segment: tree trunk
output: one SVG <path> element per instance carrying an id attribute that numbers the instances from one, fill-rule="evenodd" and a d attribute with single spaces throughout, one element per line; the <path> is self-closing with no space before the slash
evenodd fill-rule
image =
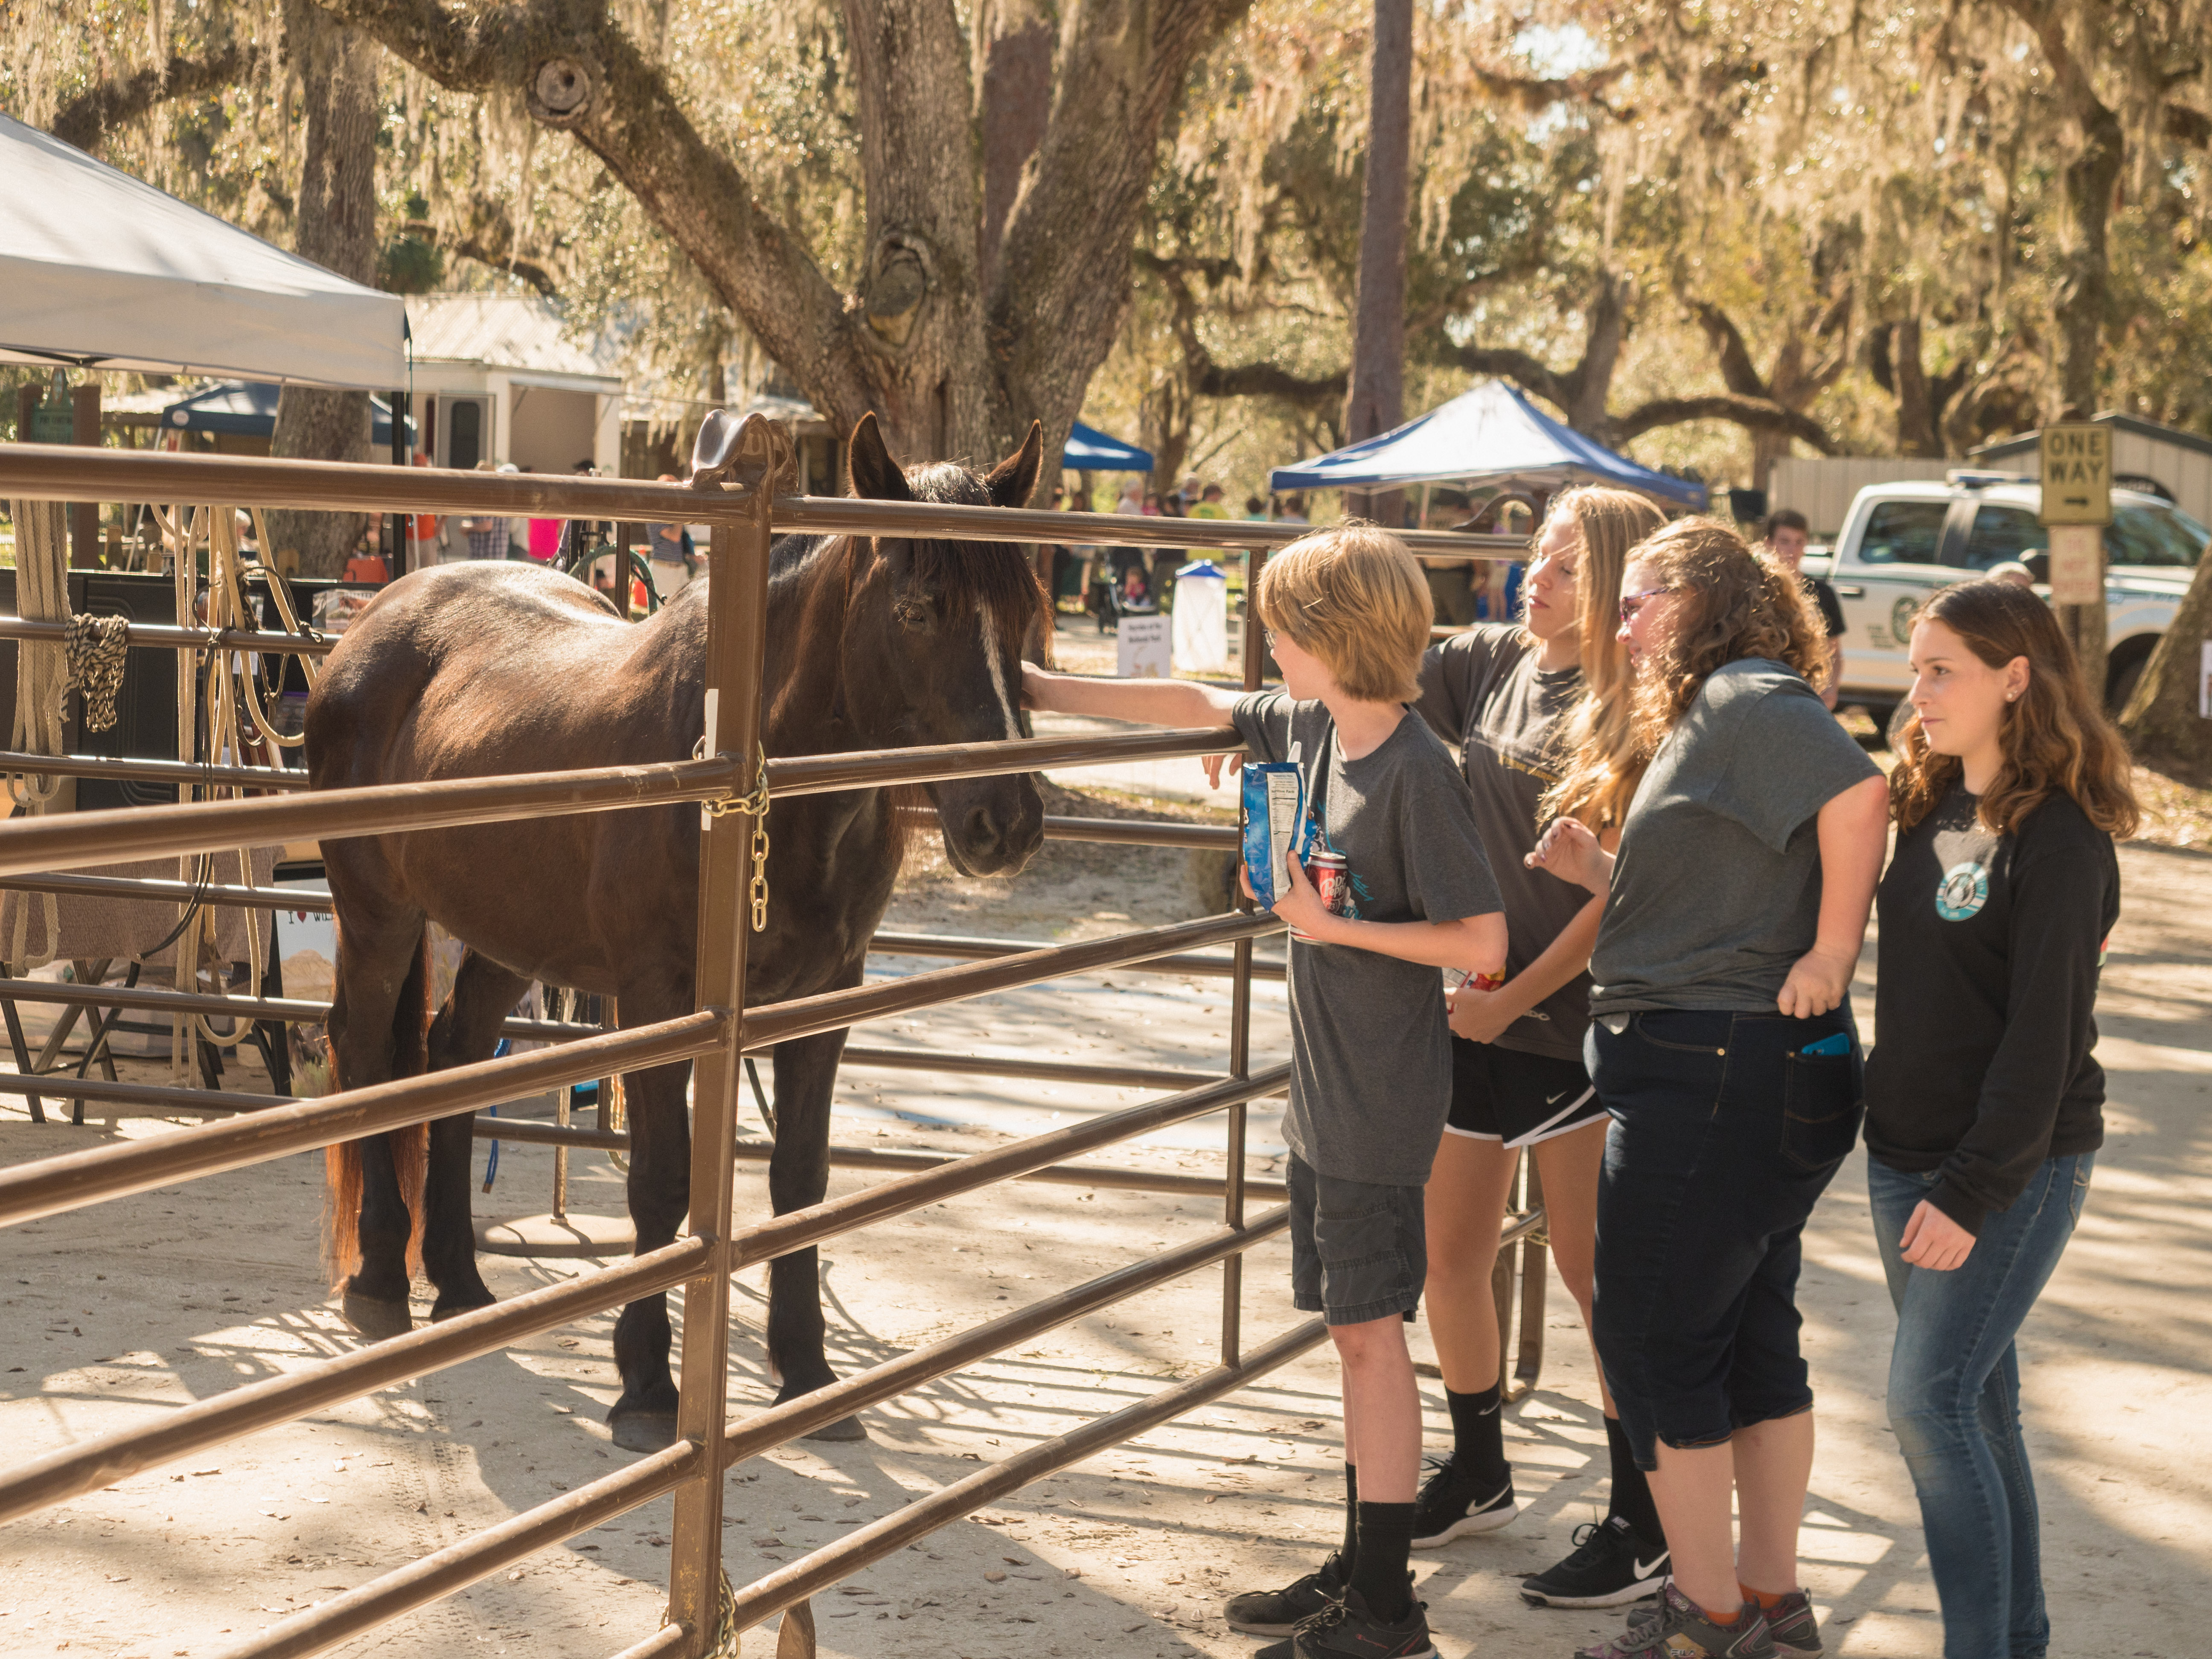
<path id="1" fill-rule="evenodd" d="M 1045 136 L 1051 110 L 1053 57 L 1057 37 L 1040 0 L 985 0 L 975 10 L 975 118 L 981 143 L 982 195 L 977 266 L 986 291 L 996 283 L 1003 234 L 1018 194 L 1024 168 Z"/>
<path id="2" fill-rule="evenodd" d="M 1403 418 L 1413 0 L 1375 0 L 1370 58 L 1369 133 L 1363 184 L 1361 237 L 1351 380 L 1345 422 L 1350 440 L 1355 443 L 1394 428 Z M 1346 507 L 1395 529 L 1402 519 L 1402 492 L 1393 489 L 1347 500 Z"/>
<path id="3" fill-rule="evenodd" d="M 2202 558 L 2179 609 L 2149 659 L 2121 719 L 2122 728 L 2141 762 L 2194 787 L 2212 788 L 2212 720 L 2199 714 L 2203 643 L 2212 638 L 2212 557 Z"/>
<path id="4" fill-rule="evenodd" d="M 286 0 L 286 52 L 300 82 L 307 118 L 295 243 L 297 253 L 356 282 L 372 283 L 375 269 L 375 138 L 378 129 L 376 44 L 365 34 L 339 23 L 304 0 Z M 356 462 L 369 459 L 368 392 L 285 386 L 281 393 L 270 452 L 275 457 Z M 337 576 L 359 536 L 365 517 L 356 514 L 274 512 L 267 515 L 274 550 L 296 550 L 302 576 Z"/>
<path id="5" fill-rule="evenodd" d="M 1576 373 L 1572 399 L 1567 407 L 1568 424 L 1576 430 L 1592 436 L 1605 430 L 1611 385 L 1626 339 L 1628 307 L 1633 293 L 1633 278 L 1607 268 L 1601 271 L 1588 318 L 1584 353 Z"/>
<path id="6" fill-rule="evenodd" d="M 2008 0 L 2011 9 L 2033 30 L 2050 68 L 2063 106 L 2080 131 L 2080 149 L 2063 173 L 2069 234 L 2053 313 L 2061 348 L 2061 420 L 2087 420 L 2097 404 L 2103 331 L 2111 308 L 2106 225 L 2124 157 L 2124 137 L 2118 116 L 2097 97 L 2086 70 L 2068 43 L 2061 0 Z M 2101 694 L 2106 672 L 2107 617 L 2102 593 L 2093 605 L 2059 606 L 2058 613 L 2093 694 Z M 2086 32 L 2103 26 L 2094 6 L 2082 21 Z"/>
<path id="7" fill-rule="evenodd" d="M 1922 322 L 1915 316 L 1895 324 L 1892 344 L 1897 417 L 1897 437 L 1899 453 L 1909 456 L 1940 458 L 1946 453 L 1936 427 L 1936 413 L 1922 356 Z"/>

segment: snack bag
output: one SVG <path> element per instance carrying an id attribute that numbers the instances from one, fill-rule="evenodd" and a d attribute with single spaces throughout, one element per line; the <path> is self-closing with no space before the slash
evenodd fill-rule
<path id="1" fill-rule="evenodd" d="M 1243 849 L 1245 865 L 1255 893 L 1262 906 L 1270 906 L 1288 890 L 1287 860 L 1303 850 L 1299 844 L 1305 809 L 1302 768 L 1294 762 L 1249 763 L 1243 769 Z"/>

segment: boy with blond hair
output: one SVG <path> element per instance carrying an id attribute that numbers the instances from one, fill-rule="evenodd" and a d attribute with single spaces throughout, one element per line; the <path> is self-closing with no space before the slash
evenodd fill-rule
<path id="1" fill-rule="evenodd" d="M 1233 1597 L 1226 1611 L 1233 1629 L 1291 1638 L 1265 1652 L 1304 1659 L 1431 1659 L 1435 1652 L 1407 1569 L 1419 1468 L 1420 1407 L 1403 1326 L 1419 1301 L 1425 1272 L 1422 1194 L 1449 1107 L 1451 1073 L 1442 969 L 1488 976 L 1501 971 L 1508 946 L 1501 900 L 1476 831 L 1471 793 L 1447 750 L 1410 710 L 1431 624 L 1429 591 L 1418 562 L 1394 535 L 1357 524 L 1302 537 L 1263 566 L 1253 608 L 1283 673 L 1284 690 L 1240 696 L 1192 682 L 1096 680 L 1024 667 L 1024 700 L 1030 708 L 1180 726 L 1233 723 L 1255 759 L 1298 763 L 1320 844 L 1348 861 L 1346 915 L 1328 910 L 1296 859 L 1273 912 L 1296 930 L 1287 969 L 1294 1056 L 1285 1136 L 1290 1146 L 1293 1303 L 1324 1316 L 1340 1361 L 1345 1413 L 1346 1528 L 1341 1550 L 1292 1586 Z"/>

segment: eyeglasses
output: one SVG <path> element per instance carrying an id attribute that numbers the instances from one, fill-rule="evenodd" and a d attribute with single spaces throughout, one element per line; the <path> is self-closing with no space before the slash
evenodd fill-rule
<path id="1" fill-rule="evenodd" d="M 1632 622 L 1649 599 L 1673 592 L 1670 586 L 1662 586 L 1630 595 L 1623 596 L 1619 605 L 1620 620 L 1625 625 Z"/>

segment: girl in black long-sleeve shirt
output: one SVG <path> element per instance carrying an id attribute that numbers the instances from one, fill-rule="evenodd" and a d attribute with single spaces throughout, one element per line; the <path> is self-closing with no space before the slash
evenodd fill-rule
<path id="1" fill-rule="evenodd" d="M 2039 1575 L 2038 1507 L 2019 1431 L 2017 1332 L 2053 1271 L 2078 1219 L 2102 1133 L 2103 1072 L 2094 1057 L 2094 1003 L 2105 943 L 2120 910 L 2114 836 L 2131 834 L 2137 820 L 2124 747 L 2087 695 L 2056 618 L 2028 589 L 1984 580 L 1945 589 L 1921 613 L 1911 635 L 1914 718 L 1903 731 L 1891 794 L 1901 833 L 1878 895 L 1881 952 L 1875 1048 L 1867 1066 L 1869 1183 L 1878 1247 L 1900 1322 L 1889 1377 L 1889 1417 L 1914 1480 L 1945 1625 L 1945 1659 L 2040 1659 L 2050 1633 Z"/>

